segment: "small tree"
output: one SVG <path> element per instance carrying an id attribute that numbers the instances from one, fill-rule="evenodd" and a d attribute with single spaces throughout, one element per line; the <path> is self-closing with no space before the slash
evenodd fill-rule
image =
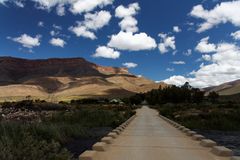
<path id="1" fill-rule="evenodd" d="M 195 103 L 201 103 L 203 101 L 204 97 L 204 92 L 197 88 L 193 88 L 195 89 L 192 89 L 192 101 Z"/>
<path id="2" fill-rule="evenodd" d="M 184 82 L 186 83 L 182 86 L 181 87 L 181 93 L 180 93 L 182 96 L 182 100 L 184 100 L 184 102 L 190 102 L 191 100 L 191 94 L 193 87 L 188 83 L 190 82 Z"/>
<path id="3" fill-rule="evenodd" d="M 189 82 L 185 82 L 185 84 L 180 88 L 191 90 L 192 88 L 192 87 Z"/>
<path id="4" fill-rule="evenodd" d="M 212 103 L 216 103 L 218 101 L 219 95 L 219 94 L 214 91 L 213 91 L 209 93 L 208 98 Z"/>
<path id="5" fill-rule="evenodd" d="M 133 104 L 137 105 L 141 104 L 144 99 L 144 95 L 142 94 L 137 94 L 135 95 L 130 97 L 129 99 L 131 104 Z"/>

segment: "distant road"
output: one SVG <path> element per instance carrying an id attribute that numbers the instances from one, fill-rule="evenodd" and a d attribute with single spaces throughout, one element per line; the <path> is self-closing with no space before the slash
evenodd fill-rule
<path id="1" fill-rule="evenodd" d="M 95 160 L 228 160 L 231 158 L 220 157 L 216 156 L 210 152 L 210 148 L 206 148 L 199 145 L 199 141 L 195 141 L 169 124 L 159 117 L 158 112 L 145 106 L 137 110 L 137 116 L 126 129 L 114 142 L 105 152 L 98 152 Z"/>

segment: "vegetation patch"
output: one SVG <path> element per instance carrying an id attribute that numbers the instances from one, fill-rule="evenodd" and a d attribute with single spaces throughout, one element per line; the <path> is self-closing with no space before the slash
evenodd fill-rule
<path id="1" fill-rule="evenodd" d="M 240 131 L 240 115 L 239 117 L 240 111 L 240 105 L 220 104 L 164 104 L 157 107 L 156 107 L 162 115 L 172 119 L 177 122 L 178 122 L 187 127 L 192 129 L 209 130 L 235 131 Z"/>
<path id="2" fill-rule="evenodd" d="M 82 106 L 77 104 L 55 104 L 42 101 L 34 101 L 29 100 L 25 101 L 10 103 L 3 103 L 1 109 L 0 134 L 0 159 L 9 160 L 34 160 L 38 159 L 45 160 L 68 160 L 76 159 L 79 154 L 86 149 L 91 149 L 89 147 L 106 134 L 112 129 L 124 122 L 134 114 L 133 108 L 122 105 L 112 104 Z"/>

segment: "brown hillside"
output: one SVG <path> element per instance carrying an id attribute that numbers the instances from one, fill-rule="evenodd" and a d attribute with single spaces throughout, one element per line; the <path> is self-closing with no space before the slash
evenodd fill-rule
<path id="1" fill-rule="evenodd" d="M 82 58 L 77 58 L 61 59 L 57 58 L 38 60 L 31 60 L 8 57 L 0 57 L 0 100 L 16 99 L 20 99 L 30 95 L 33 97 L 49 100 L 59 101 L 58 100 L 77 98 L 101 96 L 112 97 L 128 96 L 140 92 L 145 92 L 154 89 L 159 88 L 159 86 L 165 86 L 164 83 L 157 84 L 150 80 L 130 74 L 126 68 L 106 67 L 97 65 L 93 63 L 89 62 Z"/>
<path id="2" fill-rule="evenodd" d="M 221 95 L 232 95 L 240 93 L 240 80 L 235 80 L 237 81 L 233 81 L 222 84 L 218 86 L 206 88 L 205 87 L 205 91 L 207 91 L 207 93 L 212 92 L 210 91 L 214 91 Z"/>

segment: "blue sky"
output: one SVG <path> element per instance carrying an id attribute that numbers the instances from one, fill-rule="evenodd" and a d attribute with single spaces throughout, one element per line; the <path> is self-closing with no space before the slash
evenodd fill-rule
<path id="1" fill-rule="evenodd" d="M 239 47 L 240 33 L 239 29 L 240 25 L 240 1 L 200 0 L 189 1 L 169 0 L 158 0 L 153 2 L 144 0 L 127 0 L 129 1 L 118 0 L 71 0 L 0 0 L 0 56 L 9 56 L 33 59 L 59 57 L 83 57 L 90 61 L 101 65 L 121 67 L 125 66 L 129 67 L 129 71 L 137 75 L 142 75 L 155 81 L 159 81 L 163 80 L 168 83 L 180 85 L 188 80 L 193 86 L 202 87 L 217 85 L 229 81 L 235 80 L 240 78 L 240 54 Z"/>

